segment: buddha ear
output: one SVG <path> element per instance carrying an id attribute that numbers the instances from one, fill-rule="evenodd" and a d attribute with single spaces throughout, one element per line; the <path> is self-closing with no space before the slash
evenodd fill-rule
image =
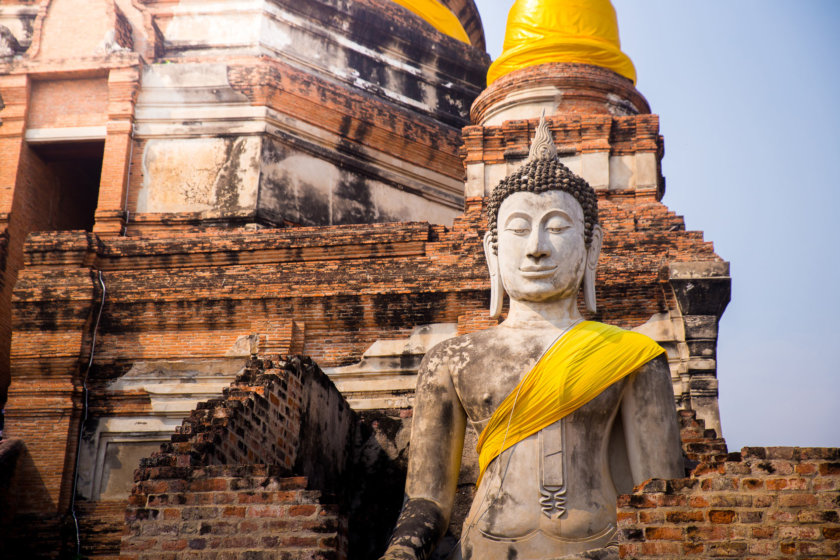
<path id="1" fill-rule="evenodd" d="M 491 318 L 498 318 L 501 313 L 503 305 L 505 293 L 500 274 L 498 257 L 493 249 L 492 234 L 489 230 L 485 235 L 483 244 L 490 277 L 491 292 L 490 297 L 490 314 Z"/>
<path id="2" fill-rule="evenodd" d="M 596 302 L 596 295 L 595 286 L 597 267 L 601 249 L 603 233 L 599 224 L 595 224 L 592 231 L 592 238 L 587 250 L 586 260 L 583 280 L 584 296 L 584 300 L 587 311 L 595 313 L 597 309 Z"/>

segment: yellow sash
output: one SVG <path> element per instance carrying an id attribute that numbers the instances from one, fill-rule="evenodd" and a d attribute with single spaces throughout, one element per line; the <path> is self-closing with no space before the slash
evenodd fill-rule
<path id="1" fill-rule="evenodd" d="M 645 335 L 597 322 L 587 321 L 577 325 L 554 343 L 532 369 L 498 407 L 480 436 L 477 444 L 480 471 L 477 485 L 491 461 L 508 448 L 575 411 L 597 396 L 609 386 L 631 373 L 664 351 L 659 345 Z"/>
<path id="2" fill-rule="evenodd" d="M 392 0 L 397 4 L 419 16 L 439 31 L 449 36 L 459 40 L 470 45 L 470 40 L 466 32 L 457 17 L 445 6 L 437 0 Z"/>

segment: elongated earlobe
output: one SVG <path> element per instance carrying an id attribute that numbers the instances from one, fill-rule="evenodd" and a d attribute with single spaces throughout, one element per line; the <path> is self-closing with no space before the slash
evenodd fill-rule
<path id="1" fill-rule="evenodd" d="M 586 265 L 583 278 L 584 300 L 587 311 L 593 313 L 597 312 L 595 283 L 597 272 L 597 268 L 602 242 L 602 229 L 597 223 L 593 228 L 591 242 L 587 250 Z"/>
<path id="2" fill-rule="evenodd" d="M 498 318 L 501 314 L 504 301 L 504 288 L 501 280 L 498 261 L 498 257 L 493 250 L 492 243 L 492 235 L 489 231 L 485 234 L 484 241 L 484 250 L 489 272 L 491 289 L 490 300 L 490 314 L 491 318 Z"/>

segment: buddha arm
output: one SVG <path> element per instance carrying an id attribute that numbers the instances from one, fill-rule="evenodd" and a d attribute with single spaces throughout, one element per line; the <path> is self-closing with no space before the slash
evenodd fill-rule
<path id="1" fill-rule="evenodd" d="M 408 469 L 406 485 L 406 502 L 403 507 L 384 558 L 388 560 L 426 559 L 447 527 L 454 499 L 461 459 L 466 421 L 466 415 L 456 392 L 448 370 L 438 352 L 433 349 L 424 359 L 419 372 L 412 426 Z"/>
<path id="2" fill-rule="evenodd" d="M 685 476 L 678 422 L 676 416 L 673 390 L 667 360 L 664 353 L 641 367 L 629 377 L 621 405 L 621 410 L 630 467 L 634 484 L 638 484 L 650 478 L 681 478 Z"/>

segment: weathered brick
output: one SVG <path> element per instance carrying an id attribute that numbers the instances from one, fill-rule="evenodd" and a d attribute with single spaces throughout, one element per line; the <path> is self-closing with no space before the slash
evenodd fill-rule
<path id="1" fill-rule="evenodd" d="M 819 466 L 819 471 L 822 476 L 840 476 L 840 462 L 831 462 L 829 463 L 821 463 Z"/>
<path id="2" fill-rule="evenodd" d="M 702 511 L 692 510 L 680 511 L 669 512 L 665 515 L 667 522 L 679 524 L 680 523 L 693 523 L 705 521 L 705 516 Z"/>
<path id="3" fill-rule="evenodd" d="M 744 557 L 748 550 L 748 544 L 744 542 L 727 542 L 725 543 L 711 543 L 707 545 L 707 553 L 712 557 Z"/>
<path id="4" fill-rule="evenodd" d="M 708 514 L 709 522 L 717 524 L 725 524 L 732 523 L 735 518 L 735 512 L 732 510 L 710 510 Z"/>
<path id="5" fill-rule="evenodd" d="M 816 495 L 810 494 L 795 493 L 797 494 L 781 494 L 779 497 L 779 505 L 782 507 L 813 507 L 817 505 L 818 499 Z"/>
<path id="6" fill-rule="evenodd" d="M 668 540 L 681 541 L 684 537 L 684 532 L 681 528 L 658 527 L 650 527 L 645 530 L 645 538 L 648 540 Z"/>
<path id="7" fill-rule="evenodd" d="M 840 540 L 840 527 L 822 527 L 822 533 L 825 539 L 832 540 Z"/>
<path id="8" fill-rule="evenodd" d="M 767 539 L 776 538 L 777 528 L 771 526 L 769 527 L 765 526 L 763 527 L 751 527 L 751 533 L 752 537 L 756 539 Z"/>

